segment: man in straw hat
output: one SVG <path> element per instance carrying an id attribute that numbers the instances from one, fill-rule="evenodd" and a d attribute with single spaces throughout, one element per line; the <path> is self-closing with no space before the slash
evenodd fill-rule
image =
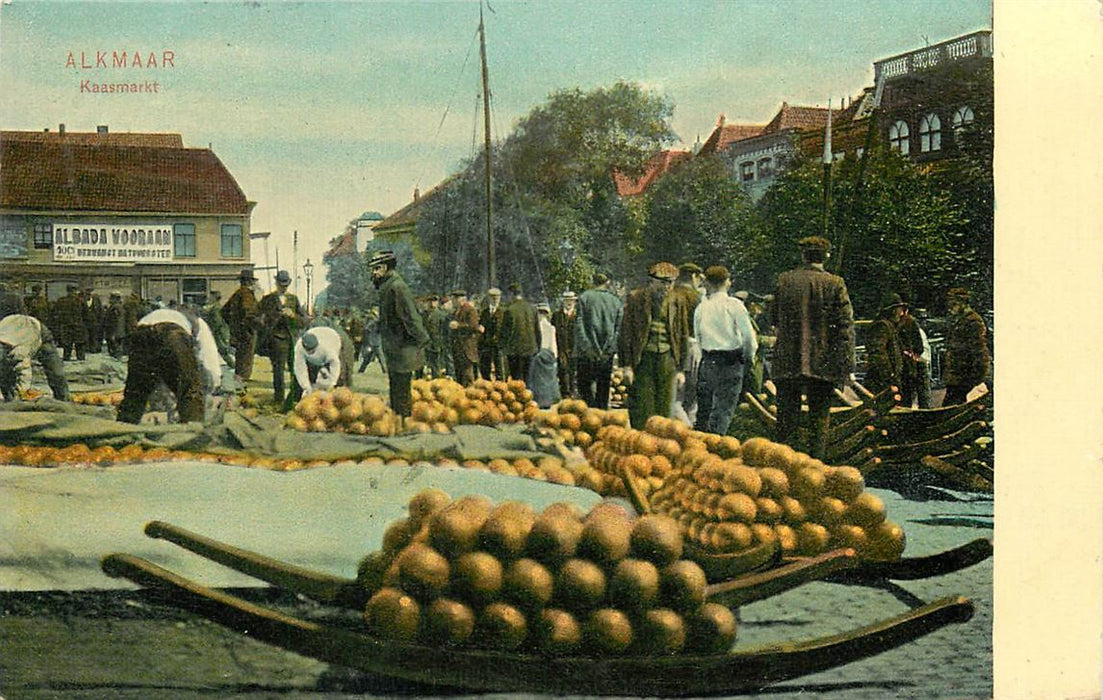
<path id="1" fill-rule="evenodd" d="M 853 311 L 845 283 L 841 277 L 827 272 L 823 266 L 831 247 L 826 238 L 811 236 L 798 241 L 804 264 L 779 276 L 773 309 L 773 319 L 777 335 L 773 368 L 778 397 L 777 441 L 793 444 L 801 413 L 802 393 L 808 396 L 811 441 L 806 450 L 814 457 L 822 457 L 825 451 L 830 417 L 830 402 L 835 388 L 843 386 L 854 369 Z"/>
<path id="2" fill-rule="evenodd" d="M 947 309 L 949 316 L 946 337 L 946 351 L 943 368 L 943 378 L 946 388 L 946 393 L 941 405 L 946 406 L 964 403 L 972 389 L 986 380 L 989 370 L 990 356 L 987 343 L 987 329 L 983 318 L 970 307 L 970 292 L 963 288 L 952 288 L 947 293 Z"/>
<path id="3" fill-rule="evenodd" d="M 878 393 L 892 387 L 899 391 L 902 387 L 903 353 L 898 334 L 898 324 L 906 307 L 900 295 L 889 291 L 882 297 L 877 318 L 872 324 L 867 334 L 865 346 L 867 367 L 863 383 L 871 392 Z"/>
<path id="4" fill-rule="evenodd" d="M 397 261 L 394 251 L 380 251 L 373 256 L 369 262 L 373 283 L 378 290 L 380 315 L 379 326 L 383 351 L 386 358 L 389 387 L 389 399 L 391 407 L 402 421 L 412 413 L 411 383 L 413 372 L 424 366 L 424 348 L 429 345 L 430 339 L 425 329 L 412 292 L 396 269 Z"/>
<path id="5" fill-rule="evenodd" d="M 239 278 L 240 285 L 221 308 L 222 316 L 230 329 L 231 343 L 234 349 L 234 377 L 237 385 L 243 389 L 243 383 L 251 377 L 256 343 L 256 327 L 258 316 L 258 302 L 253 288 L 257 279 L 250 268 L 246 268 L 241 271 Z"/>
<path id="6" fill-rule="evenodd" d="M 691 325 L 691 310 L 683 297 L 670 293 L 679 270 L 670 262 L 657 262 L 650 266 L 648 272 L 649 282 L 631 291 L 626 300 L 618 343 L 618 353 L 631 387 L 629 395 L 629 414 L 632 427 L 640 430 L 651 415 L 669 416 L 671 409 L 675 380 L 685 378 L 679 370 L 687 353 L 689 329 Z"/>

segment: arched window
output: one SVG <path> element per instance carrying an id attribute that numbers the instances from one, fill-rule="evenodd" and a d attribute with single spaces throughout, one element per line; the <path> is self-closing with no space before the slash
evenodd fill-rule
<path id="1" fill-rule="evenodd" d="M 757 165 L 757 175 L 758 179 L 768 179 L 774 175 L 773 159 L 770 157 L 766 157 L 758 160 Z"/>
<path id="2" fill-rule="evenodd" d="M 941 150 L 941 126 L 939 117 L 936 114 L 932 113 L 923 117 L 920 122 L 920 138 L 921 152 L 929 152 Z"/>
<path id="3" fill-rule="evenodd" d="M 740 165 L 741 180 L 745 182 L 753 181 L 755 178 L 755 165 L 754 161 L 744 161 Z"/>
<path id="4" fill-rule="evenodd" d="M 896 122 L 889 127 L 889 139 L 891 148 L 898 151 L 903 155 L 908 155 L 910 151 L 909 136 L 910 132 L 907 123 L 901 120 Z"/>
<path id="5" fill-rule="evenodd" d="M 955 132 L 968 125 L 973 123 L 975 117 L 972 109 L 968 106 L 961 106 L 954 112 L 952 120 L 952 125 Z"/>

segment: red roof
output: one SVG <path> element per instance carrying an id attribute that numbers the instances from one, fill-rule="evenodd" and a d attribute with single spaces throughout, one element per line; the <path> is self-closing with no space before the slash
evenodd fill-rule
<path id="1" fill-rule="evenodd" d="M 615 171 L 613 175 L 618 195 L 622 197 L 634 196 L 642 193 L 658 178 L 678 163 L 688 158 L 692 155 L 686 151 L 664 150 L 654 155 L 649 161 L 642 175 L 635 179 L 625 174 Z"/>
<path id="2" fill-rule="evenodd" d="M 29 141 L 18 138 L 10 139 L 0 138 L 0 206 L 17 209 L 136 212 L 171 212 L 201 214 L 248 215 L 250 206 L 243 192 L 225 166 L 211 150 L 153 146 L 81 145 Z"/>
<path id="3" fill-rule="evenodd" d="M 828 108 L 795 106 L 784 103 L 769 124 L 763 129 L 762 133 L 772 133 L 789 129 L 800 131 L 816 129 L 824 129 L 826 125 Z M 838 123 L 843 110 L 832 110 L 833 123 Z"/>
<path id="4" fill-rule="evenodd" d="M 330 248 L 323 255 L 323 260 L 328 260 L 338 256 L 356 254 L 356 234 L 355 230 L 350 230 L 330 241 Z"/>
<path id="5" fill-rule="evenodd" d="M 723 115 L 721 115 L 716 126 L 701 147 L 699 152 L 705 154 L 722 152 L 730 143 L 760 135 L 763 131 L 763 125 L 743 124 L 725 124 Z"/>
<path id="6" fill-rule="evenodd" d="M 128 133 L 74 132 L 24 131 L 6 131 L 0 131 L 0 141 L 22 141 L 26 142 L 79 145 L 149 146 L 183 148 L 182 135 L 174 133 Z"/>

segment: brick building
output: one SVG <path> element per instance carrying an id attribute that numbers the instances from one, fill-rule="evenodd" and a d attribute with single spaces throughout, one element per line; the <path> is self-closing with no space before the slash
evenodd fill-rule
<path id="1" fill-rule="evenodd" d="M 63 125 L 55 132 L 0 131 L 0 278 L 19 283 L 28 291 L 31 284 L 43 284 L 51 300 L 64 294 L 67 283 L 93 288 L 98 295 L 136 292 L 148 299 L 195 301 L 215 288 L 227 296 L 235 289 L 241 268 L 250 266 L 249 253 L 250 216 L 256 202 L 249 202 L 229 171 L 211 149 L 184 148 L 180 134 L 111 133 L 104 125 L 92 133 L 66 132 Z"/>

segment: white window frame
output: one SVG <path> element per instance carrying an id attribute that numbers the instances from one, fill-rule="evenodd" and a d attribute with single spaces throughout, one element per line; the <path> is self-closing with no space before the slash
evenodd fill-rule
<path id="1" fill-rule="evenodd" d="M 196 227 L 194 223 L 179 223 L 173 225 L 173 254 L 175 258 L 193 258 L 197 257 L 197 240 Z M 187 245 L 184 245 L 182 250 L 181 241 L 190 241 L 190 253 Z"/>
<path id="2" fill-rule="evenodd" d="M 960 130 L 975 121 L 975 114 L 971 107 L 967 105 L 961 105 L 954 113 L 952 119 L 952 127 L 957 134 Z"/>
<path id="3" fill-rule="evenodd" d="M 903 155 L 907 156 L 910 152 L 910 130 L 906 122 L 902 120 L 898 120 L 889 127 L 889 138 L 891 150 L 897 150 Z"/>
<path id="4" fill-rule="evenodd" d="M 920 147 L 922 153 L 935 152 L 941 150 L 941 121 L 937 114 L 932 112 L 922 117 L 920 121 L 919 134 L 920 132 Z"/>

